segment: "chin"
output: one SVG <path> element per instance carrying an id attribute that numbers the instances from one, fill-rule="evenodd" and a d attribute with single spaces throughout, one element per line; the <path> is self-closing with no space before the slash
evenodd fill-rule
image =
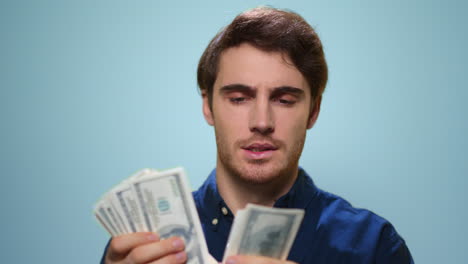
<path id="1" fill-rule="evenodd" d="M 281 167 L 272 166 L 265 164 L 250 163 L 243 166 L 237 168 L 241 168 L 236 171 L 236 173 L 241 180 L 254 185 L 266 184 L 274 182 L 280 179 L 283 174 L 284 176 L 285 169 L 279 168 Z"/>
<path id="2" fill-rule="evenodd" d="M 219 166 L 225 170 L 227 174 L 232 176 L 236 180 L 245 184 L 256 185 L 278 185 L 287 184 L 291 178 L 295 177 L 294 173 L 297 173 L 298 157 L 292 156 L 275 155 L 275 157 L 269 159 L 253 160 L 246 159 L 241 155 L 238 157 L 222 151 L 218 147 L 218 158 Z"/>

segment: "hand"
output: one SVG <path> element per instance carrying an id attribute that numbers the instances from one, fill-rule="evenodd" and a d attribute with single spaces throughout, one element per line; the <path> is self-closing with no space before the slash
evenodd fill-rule
<path id="1" fill-rule="evenodd" d="M 172 237 L 164 240 L 160 240 L 157 234 L 149 232 L 139 232 L 119 236 L 112 239 L 108 248 L 105 259 L 105 264 L 141 264 L 145 263 L 158 264 L 174 264 L 185 263 L 187 259 L 187 255 L 184 250 L 185 246 L 183 240 L 177 237 Z"/>
<path id="2" fill-rule="evenodd" d="M 291 261 L 274 259 L 272 258 L 257 256 L 237 255 L 235 256 L 231 256 L 227 258 L 226 263 L 227 264 L 298 264 L 296 263 Z"/>

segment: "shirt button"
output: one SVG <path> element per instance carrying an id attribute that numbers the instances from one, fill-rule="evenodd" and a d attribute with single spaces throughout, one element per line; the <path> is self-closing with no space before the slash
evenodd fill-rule
<path id="1" fill-rule="evenodd" d="M 213 226 L 214 225 L 217 225 L 218 223 L 218 219 L 216 218 L 215 217 L 212 221 Z"/>
<path id="2" fill-rule="evenodd" d="M 221 210 L 223 214 L 223 215 L 227 215 L 228 213 L 228 211 L 226 207 L 222 207 Z"/>

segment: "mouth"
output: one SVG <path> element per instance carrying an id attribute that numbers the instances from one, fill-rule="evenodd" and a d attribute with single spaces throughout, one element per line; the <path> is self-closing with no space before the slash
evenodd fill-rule
<path id="1" fill-rule="evenodd" d="M 243 147 L 242 148 L 244 151 L 245 157 L 250 160 L 264 160 L 272 157 L 273 153 L 279 148 L 274 145 L 269 143 L 252 143 L 254 144 L 250 144 Z"/>
<path id="2" fill-rule="evenodd" d="M 272 151 L 277 150 L 277 147 L 269 143 L 254 143 L 241 148 L 243 148 L 245 150 L 247 150 L 253 152 L 259 152 Z"/>

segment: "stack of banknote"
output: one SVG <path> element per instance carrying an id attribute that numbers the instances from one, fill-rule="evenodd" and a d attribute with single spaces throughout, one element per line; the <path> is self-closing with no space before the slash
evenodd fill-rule
<path id="1" fill-rule="evenodd" d="M 183 168 L 176 168 L 163 171 L 159 171 L 152 169 L 142 169 L 110 190 L 97 202 L 94 208 L 94 213 L 97 219 L 112 237 L 128 233 L 148 231 L 155 232 L 163 239 L 173 236 L 181 237 L 185 242 L 189 264 L 216 263 L 213 257 L 209 254 L 187 177 Z M 285 209 L 271 208 L 249 204 L 246 208 L 237 212 L 229 237 L 224 257 L 240 254 L 249 255 L 258 255 L 282 259 L 286 259 L 303 217 L 304 211 L 299 209 Z"/>
<path id="2" fill-rule="evenodd" d="M 227 257 L 234 255 L 253 255 L 269 257 L 285 260 L 287 257 L 303 218 L 304 213 L 304 209 L 284 209 L 272 208 L 250 204 L 244 209 L 237 211 L 233 225 L 231 229 L 224 255 L 223 263 Z"/>

